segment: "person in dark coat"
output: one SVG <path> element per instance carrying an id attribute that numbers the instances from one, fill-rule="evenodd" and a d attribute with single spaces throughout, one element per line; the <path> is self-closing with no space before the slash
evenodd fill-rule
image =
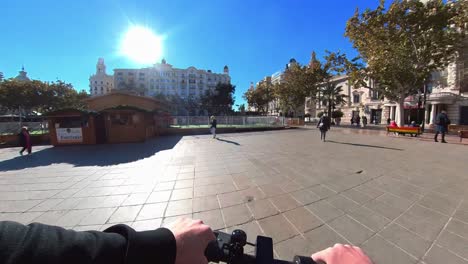
<path id="1" fill-rule="evenodd" d="M 438 142 L 438 137 L 439 133 L 442 134 L 442 143 L 447 143 L 445 140 L 445 135 L 448 131 L 448 126 L 450 123 L 451 122 L 446 113 L 446 111 L 440 111 L 442 112 L 438 114 L 435 121 L 436 125 L 436 131 L 434 139 L 435 142 Z"/>
<path id="2" fill-rule="evenodd" d="M 210 124 L 211 125 L 210 130 L 213 136 L 213 138 L 216 138 L 216 133 L 217 121 L 215 117 L 214 116 L 210 116 L 212 117 L 209 119 L 211 119 Z"/>
<path id="3" fill-rule="evenodd" d="M 366 116 L 363 116 L 362 119 L 363 127 L 366 127 L 367 125 L 367 121 L 368 121 Z"/>
<path id="4" fill-rule="evenodd" d="M 31 154 L 32 149 L 31 138 L 27 127 L 22 127 L 21 131 L 18 135 L 19 139 L 19 144 L 22 148 L 23 149 L 19 152 L 22 157 L 24 151 L 26 150 L 28 151 L 28 155 Z"/>
<path id="5" fill-rule="evenodd" d="M 360 127 L 360 123 L 361 119 L 360 116 L 355 116 L 355 123 L 356 123 L 358 127 Z"/>
<path id="6" fill-rule="evenodd" d="M 321 136 L 321 140 L 326 141 L 326 133 L 330 128 L 330 124 L 331 124 L 329 116 L 323 115 L 320 119 L 316 127 L 320 129 Z"/>

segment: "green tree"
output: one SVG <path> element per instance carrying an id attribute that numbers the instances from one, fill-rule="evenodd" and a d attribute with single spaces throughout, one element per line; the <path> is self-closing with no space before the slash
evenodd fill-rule
<path id="1" fill-rule="evenodd" d="M 354 86 L 378 90 L 382 95 L 398 104 L 397 110 L 398 124 L 403 126 L 403 104 L 405 98 L 418 92 L 423 86 L 432 72 L 443 69 L 454 59 L 465 30 L 460 30 L 460 26 L 466 22 L 466 18 L 460 18 L 460 11 L 464 1 L 457 1 L 450 3 L 438 0 L 430 0 L 425 3 L 417 0 L 395 0 L 385 9 L 385 1 L 381 0 L 379 6 L 374 10 L 368 9 L 361 13 L 357 9 L 354 15 L 347 22 L 345 34 L 350 40 L 358 51 L 362 61 L 353 60 L 354 64 L 350 64 L 350 77 Z M 373 80 L 377 85 L 373 87 L 368 86 L 369 80 Z"/>
<path id="2" fill-rule="evenodd" d="M 250 89 L 245 92 L 243 97 L 248 103 L 250 105 L 256 108 L 258 113 L 268 113 L 269 102 L 271 102 L 274 98 L 273 93 L 274 95 L 274 89 L 272 84 L 268 82 L 260 82 L 255 89 Z"/>
<path id="3" fill-rule="evenodd" d="M 332 112 L 332 111 L 336 106 L 340 106 L 346 103 L 346 98 L 347 96 L 343 94 L 343 90 L 342 87 L 337 85 L 338 84 L 330 81 L 330 80 L 326 80 L 328 81 L 324 85 L 320 87 L 319 92 L 319 97 L 323 104 L 327 106 L 328 110 L 327 112 L 330 117 Z"/>
<path id="4" fill-rule="evenodd" d="M 234 104 L 234 98 L 235 86 L 229 83 L 218 83 L 214 90 L 207 90 L 204 95 L 200 99 L 201 105 L 204 109 L 208 111 L 210 115 L 227 115 L 233 112 L 232 107 Z"/>

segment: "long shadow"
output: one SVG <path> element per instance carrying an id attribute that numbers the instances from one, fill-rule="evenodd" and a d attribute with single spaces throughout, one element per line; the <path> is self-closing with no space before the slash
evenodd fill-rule
<path id="1" fill-rule="evenodd" d="M 405 149 L 394 148 L 381 146 L 371 145 L 363 144 L 353 143 L 341 142 L 330 140 L 325 141 L 328 142 L 338 144 L 350 145 L 354 146 L 365 147 L 373 148 L 386 149 L 391 150 L 402 151 Z"/>
<path id="2" fill-rule="evenodd" d="M 33 153 L 29 156 L 18 156 L 14 158 L 0 162 L 0 171 L 17 170 L 51 165 L 61 163 L 71 164 L 75 166 L 108 166 L 137 161 L 146 158 L 150 157 L 161 151 L 171 149 L 177 144 L 182 137 L 180 136 L 166 136 L 154 138 L 141 143 L 133 143 L 111 144 L 80 146 L 63 146 L 44 149 Z"/>
<path id="3" fill-rule="evenodd" d="M 219 141 L 220 141 L 232 144 L 239 146 L 240 144 L 236 142 L 223 139 L 217 138 L 215 138 Z"/>

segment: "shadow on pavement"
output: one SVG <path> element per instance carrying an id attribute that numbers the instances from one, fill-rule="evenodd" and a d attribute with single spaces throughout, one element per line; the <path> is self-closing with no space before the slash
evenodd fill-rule
<path id="1" fill-rule="evenodd" d="M 330 140 L 325 141 L 328 142 L 338 144 L 350 145 L 355 146 L 364 147 L 375 148 L 386 149 L 391 150 L 402 151 L 405 149 L 394 148 L 381 146 L 371 145 L 363 144 L 353 143 L 341 142 Z"/>
<path id="2" fill-rule="evenodd" d="M 240 144 L 236 142 L 223 139 L 217 138 L 215 138 L 219 141 L 220 141 L 232 144 L 239 146 Z"/>
<path id="3" fill-rule="evenodd" d="M 150 139 L 145 142 L 139 143 L 105 144 L 100 145 L 78 146 L 65 146 L 48 148 L 34 152 L 34 147 L 32 155 L 26 156 L 18 156 L 14 158 L 0 162 L 0 171 L 17 170 L 61 163 L 71 164 L 75 166 L 108 166 L 132 162 L 153 156 L 160 151 L 171 149 L 177 144 L 182 137 L 180 136 L 170 136 L 166 137 L 161 137 Z"/>

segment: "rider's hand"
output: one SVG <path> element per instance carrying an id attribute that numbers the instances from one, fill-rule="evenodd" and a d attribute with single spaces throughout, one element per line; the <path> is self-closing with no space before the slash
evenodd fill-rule
<path id="1" fill-rule="evenodd" d="M 168 227 L 174 235 L 176 240 L 177 250 L 175 264 L 181 264 L 190 263 L 199 264 L 208 262 L 204 254 L 209 242 L 216 239 L 213 232 L 209 226 L 204 224 L 201 220 L 194 220 L 186 218 L 181 218 L 170 224 Z"/>
<path id="2" fill-rule="evenodd" d="M 327 264 L 340 264 L 344 263 L 349 264 L 372 264 L 372 262 L 366 254 L 358 247 L 353 246 L 349 245 L 335 244 L 335 245 L 319 252 L 315 253 L 311 256 L 314 261 L 321 261 Z"/>

